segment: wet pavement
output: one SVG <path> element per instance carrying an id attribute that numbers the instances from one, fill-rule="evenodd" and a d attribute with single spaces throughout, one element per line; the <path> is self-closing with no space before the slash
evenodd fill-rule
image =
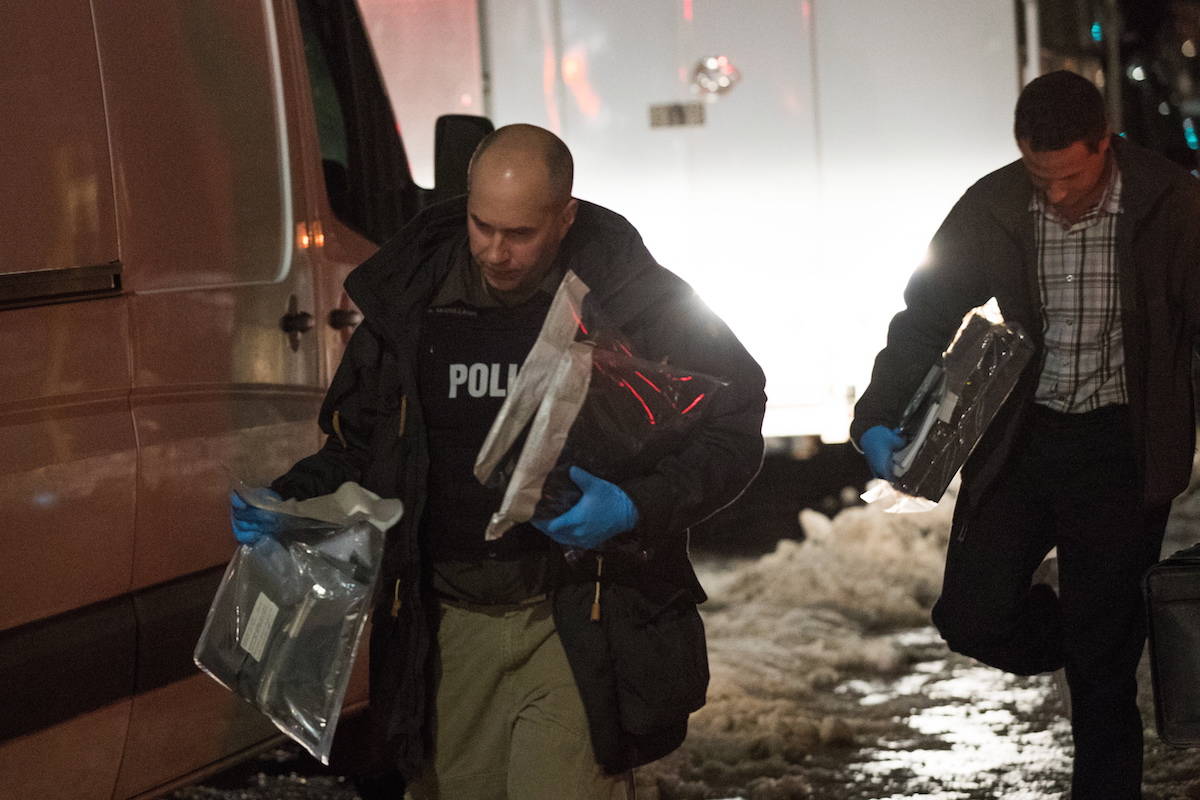
<path id="1" fill-rule="evenodd" d="M 853 743 L 816 747 L 793 760 L 767 757 L 732 785 L 723 782 L 709 763 L 696 763 L 694 771 L 680 766 L 695 762 L 689 743 L 663 762 L 638 771 L 639 800 L 700 800 L 704 798 L 855 800 L 1048 800 L 1066 797 L 1070 771 L 1070 734 L 1056 691 L 1049 676 L 1020 677 L 1008 675 L 947 651 L 930 627 L 891 635 L 912 658 L 911 669 L 898 676 L 863 675 L 847 679 L 809 703 L 811 710 L 846 721 L 855 732 Z M 204 784 L 177 791 L 171 800 L 357 800 L 360 796 L 347 778 L 330 773 L 290 743 L 272 750 Z M 1174 750 L 1156 741 L 1148 731 L 1146 800 L 1194 800 L 1200 797 L 1200 752 Z"/>
<path id="2" fill-rule="evenodd" d="M 362 800 L 349 777 L 336 774 L 324 767 L 297 745 L 289 741 L 265 751 L 221 774 L 214 776 L 201 784 L 180 789 L 169 796 L 169 800 Z"/>
<path id="3" fill-rule="evenodd" d="M 691 739 L 678 753 L 642 772 L 660 772 L 654 788 L 660 800 L 815 798 L 833 800 L 1009 800 L 1029 800 L 1065 797 L 1070 778 L 1069 727 L 1050 676 L 1019 677 L 1005 674 L 948 651 L 932 628 L 919 628 L 886 636 L 910 658 L 908 668 L 898 674 L 853 676 L 803 703 L 805 713 L 826 720 L 839 720 L 849 733 L 844 741 L 824 742 L 792 757 L 762 759 L 758 765 L 759 775 L 726 783 L 720 771 L 712 769 L 711 758 L 698 761 L 690 753 Z M 638 787 L 649 788 L 643 774 Z"/>
<path id="4" fill-rule="evenodd" d="M 852 681 L 837 688 L 857 696 L 860 706 L 890 710 L 912 733 L 883 739 L 878 747 L 865 750 L 866 759 L 847 763 L 847 770 L 864 786 L 863 796 L 882 799 L 962 800 L 989 797 L 1029 800 L 1062 796 L 1069 784 L 1069 724 L 1062 712 L 1062 703 L 1048 676 L 1019 677 L 991 669 L 946 651 L 931 627 L 899 635 L 902 645 L 929 660 L 916 660 L 911 673 L 896 681 Z"/>
<path id="5" fill-rule="evenodd" d="M 712 769 L 701 766 L 695 774 L 670 768 L 691 759 L 688 745 L 661 764 L 640 771 L 638 797 L 665 800 L 677 798 L 828 798 L 832 800 L 970 800 L 992 798 L 1019 800 L 1062 797 L 1069 780 L 1069 730 L 1048 676 L 1020 678 L 989 669 L 947 651 L 931 628 L 899 632 L 892 637 L 912 658 L 910 672 L 888 677 L 865 675 L 846 680 L 812 703 L 825 716 L 836 715 L 857 730 L 855 746 L 818 747 L 789 763 L 763 766 L 763 775 L 742 782 L 741 787 L 723 786 Z M 207 784 L 178 791 L 173 800 L 353 800 L 360 797 L 346 778 L 329 773 L 292 745 L 274 749 Z"/>

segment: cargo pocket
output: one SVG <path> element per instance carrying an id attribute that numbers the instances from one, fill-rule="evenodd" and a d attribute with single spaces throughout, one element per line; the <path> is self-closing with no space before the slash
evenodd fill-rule
<path id="1" fill-rule="evenodd" d="M 665 601 L 653 601 L 635 589 L 617 584 L 607 584 L 604 593 L 604 614 L 613 666 L 621 726 L 630 733 L 646 734 L 678 723 L 704 705 L 709 676 L 704 628 L 696 606 L 686 592 L 678 592 Z"/>

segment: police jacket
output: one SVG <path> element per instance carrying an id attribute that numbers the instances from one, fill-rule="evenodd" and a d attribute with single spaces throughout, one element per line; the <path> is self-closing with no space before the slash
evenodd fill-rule
<path id="1" fill-rule="evenodd" d="M 763 372 L 722 321 L 704 307 L 686 283 L 654 261 L 635 230 L 622 216 L 581 201 L 574 224 L 561 245 L 557 264 L 580 275 L 611 320 L 629 337 L 638 356 L 723 378 L 730 385 L 715 395 L 708 415 L 680 450 L 659 462 L 653 471 L 620 484 L 639 510 L 639 526 L 626 536 L 635 546 L 604 562 L 601 621 L 588 618 L 597 579 L 594 557 L 563 564 L 563 578 L 555 594 L 555 621 L 587 710 L 597 761 L 614 772 L 663 756 L 682 741 L 688 713 L 701 706 L 708 675 L 702 627 L 694 605 L 705 597 L 687 558 L 686 530 L 736 498 L 756 473 L 762 460 L 761 421 L 765 405 Z M 410 778 L 421 768 L 428 746 L 427 718 L 432 696 L 430 661 L 438 606 L 431 596 L 419 537 L 429 460 L 417 378 L 417 351 L 423 315 L 466 235 L 464 197 L 428 208 L 348 277 L 345 286 L 365 317 L 352 336 L 323 404 L 318 423 L 327 437 L 323 447 L 271 484 L 282 496 L 303 498 L 329 492 L 350 479 L 381 495 L 402 498 L 406 515 L 388 534 L 381 589 L 371 636 L 371 715 L 380 754 Z"/>
<path id="2" fill-rule="evenodd" d="M 886 347 L 877 355 L 870 384 L 856 406 L 851 432 L 854 442 L 872 425 L 897 425 L 908 398 L 951 339 L 966 312 L 995 296 L 1005 319 L 1019 323 L 1037 347 L 1036 355 L 963 468 L 963 491 L 973 502 L 1000 472 L 1035 391 L 1042 362 L 1043 313 L 1030 202 L 1034 189 L 1020 160 L 983 177 L 962 196 L 934 236 L 928 262 L 913 275 L 904 293 L 906 306 L 890 323 Z M 1111 147 L 1122 175 L 1122 211 L 1117 222 L 1117 251 L 1127 390 L 1137 457 L 1146 503 L 1164 504 L 1185 488 L 1190 477 L 1195 434 L 1191 361 L 1200 318 L 1200 183 L 1175 163 L 1115 136 Z"/>

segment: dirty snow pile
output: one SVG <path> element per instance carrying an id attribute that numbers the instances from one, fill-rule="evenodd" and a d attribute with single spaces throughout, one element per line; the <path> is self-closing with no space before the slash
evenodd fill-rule
<path id="1" fill-rule="evenodd" d="M 698 572 L 711 598 L 703 607 L 712 673 L 707 705 L 692 717 L 688 739 L 678 752 L 637 772 L 639 798 L 657 800 L 832 798 L 880 797 L 849 781 L 845 767 L 859 747 L 869 748 L 899 734 L 843 689 L 860 679 L 898 681 L 913 671 L 915 655 L 904 643 L 913 636 L 897 632 L 929 625 L 928 612 L 938 595 L 957 487 L 955 482 L 935 510 L 913 514 L 887 514 L 878 505 L 845 508 L 832 519 L 810 509 L 800 512 L 805 541 L 781 540 L 774 551 L 758 559 L 698 563 Z M 1200 750 L 1183 756 L 1154 737 L 1148 675 L 1142 667 L 1142 711 L 1147 723 L 1146 797 L 1161 800 L 1200 796 Z M 1190 488 L 1173 503 L 1163 555 L 1200 541 L 1200 461 Z"/>
<path id="2" fill-rule="evenodd" d="M 707 705 L 693 716 L 685 753 L 652 769 L 655 786 L 664 798 L 718 797 L 717 787 L 737 787 L 753 800 L 810 796 L 802 763 L 819 750 L 853 745 L 858 733 L 856 720 L 848 718 L 830 698 L 835 687 L 856 675 L 897 676 L 909 668 L 906 653 L 888 633 L 928 624 L 928 612 L 938 593 L 956 486 L 935 510 L 916 514 L 888 514 L 879 506 L 860 506 L 844 509 L 832 519 L 811 509 L 800 512 L 805 540 L 780 540 L 774 552 L 754 560 L 697 567 L 711 600 L 702 607 L 708 636 L 711 674 Z"/>

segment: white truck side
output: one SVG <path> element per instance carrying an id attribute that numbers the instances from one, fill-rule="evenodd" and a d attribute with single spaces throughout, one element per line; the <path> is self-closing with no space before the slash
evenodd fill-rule
<path id="1" fill-rule="evenodd" d="M 975 179 L 1018 156 L 1011 135 L 1011 114 L 1019 88 L 1016 13 L 1012 0 L 753 0 L 483 0 L 480 6 L 488 111 L 496 125 L 524 121 L 543 125 L 561 134 L 576 156 L 576 195 L 611 207 L 634 222 L 661 263 L 685 277 L 738 334 L 767 370 L 769 406 L 763 432 L 769 437 L 819 436 L 827 442 L 845 441 L 851 405 L 863 387 L 908 275 L 921 263 L 928 241 L 958 195 Z"/>

